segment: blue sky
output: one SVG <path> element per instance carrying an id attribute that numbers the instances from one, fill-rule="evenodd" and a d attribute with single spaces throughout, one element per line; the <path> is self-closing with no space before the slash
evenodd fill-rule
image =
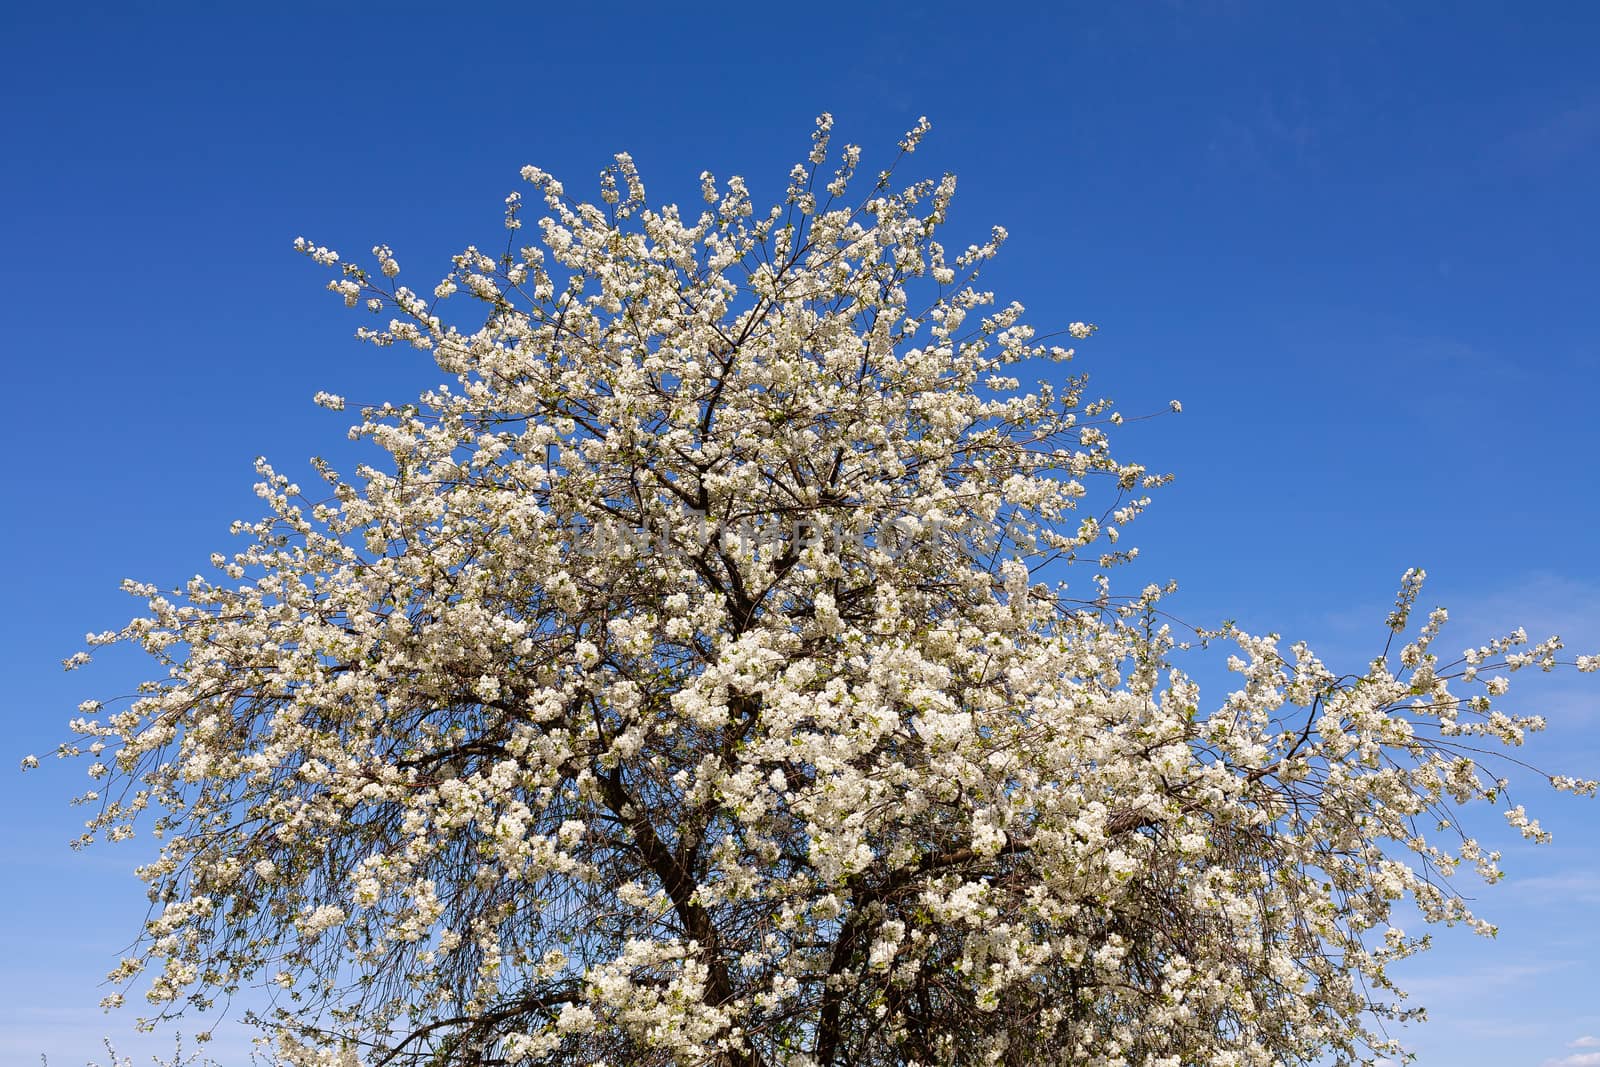
<path id="1" fill-rule="evenodd" d="M 0 16 L 0 89 L 6 106 L 0 268 L 9 405 L 0 427 L 7 463 L 0 554 L 12 758 L 55 747 L 77 702 L 130 688 L 140 663 L 114 654 L 79 675 L 58 670 L 86 632 L 120 625 L 133 606 L 116 589 L 125 575 L 170 584 L 201 570 L 233 518 L 255 516 L 253 456 L 301 474 L 311 454 L 339 455 L 344 421 L 309 402 L 320 388 L 361 400 L 406 399 L 434 378 L 411 352 L 360 347 L 323 274 L 289 248 L 299 234 L 353 253 L 384 241 L 422 278 L 465 244 L 498 241 L 501 201 L 529 162 L 584 190 L 616 150 L 634 154 L 656 199 L 692 203 L 699 171 L 746 174 L 757 194 L 776 192 L 822 109 L 877 158 L 922 113 L 935 129 L 914 164 L 962 177 L 951 232 L 977 238 L 998 222 L 1013 235 L 989 285 L 1027 304 L 1037 324 L 1101 323 L 1079 366 L 1130 412 L 1183 399 L 1185 414 L 1126 429 L 1123 451 L 1180 477 L 1129 535 L 1145 551 L 1145 574 L 1180 580 L 1179 614 L 1312 639 L 1335 664 L 1359 665 L 1382 646 L 1381 621 L 1401 571 L 1420 564 L 1434 577 L 1423 599 L 1452 607 L 1457 648 L 1504 624 L 1561 633 L 1578 652 L 1600 651 L 1594 456 L 1600 455 L 1600 336 L 1594 315 L 1600 268 L 1600 9 L 1588 4 L 1238 3 L 815 6 L 657 5 L 274 7 L 270 18 L 229 14 L 223 5 L 6 5 Z M 1425 1067 L 1600 1065 L 1600 1013 L 1583 990 L 1600 986 L 1600 845 L 1594 805 L 1524 791 L 1558 839 L 1538 851 L 1505 838 L 1511 875 L 1480 904 L 1503 928 L 1496 944 L 1451 931 L 1410 972 L 1435 1021 L 1405 1034 Z M 49 764 L 28 777 L 0 771 L 0 864 L 0 1059 L 82 1064 L 106 1032 L 131 1049 L 131 1013 L 101 1017 L 97 981 L 136 931 L 144 903 L 130 871 L 144 845 L 71 854 L 78 766 Z M 1600 685 L 1557 678 L 1524 691 L 1553 723 L 1532 756 L 1554 770 L 1600 772 Z"/>

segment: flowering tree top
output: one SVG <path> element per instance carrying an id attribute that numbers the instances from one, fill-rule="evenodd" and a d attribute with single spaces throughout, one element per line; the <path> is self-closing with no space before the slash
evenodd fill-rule
<path id="1" fill-rule="evenodd" d="M 1209 704 L 1178 666 L 1158 587 L 1114 598 L 1107 573 L 1137 553 L 1118 540 L 1166 478 L 1112 453 L 1118 411 L 1057 370 L 1093 325 L 1043 337 L 977 281 L 1006 234 L 956 249 L 940 242 L 955 178 L 896 185 L 892 167 L 852 201 L 860 149 L 832 151 L 826 115 L 776 207 L 757 211 L 743 181 L 702 175 L 703 207 L 652 209 L 628 155 L 604 171 L 598 204 L 576 202 L 544 171 L 523 170 L 545 211 L 525 248 L 522 196 L 506 199 L 506 251 L 465 250 L 428 296 L 407 286 L 387 245 L 368 269 L 301 239 L 347 305 L 378 316 L 360 337 L 426 350 L 453 379 L 411 405 L 366 407 L 351 433 L 382 451 L 348 477 L 321 460 L 316 494 L 260 463 L 266 519 L 235 525 L 247 544 L 174 593 L 130 582 L 148 612 L 90 643 L 137 642 L 163 670 L 127 705 L 86 704 L 67 753 L 93 756 L 90 839 L 127 837 L 154 810 L 162 855 L 141 871 L 157 907 L 137 949 L 113 974 L 166 1012 L 265 987 L 274 1006 L 256 1014 L 287 1063 L 777 1065 L 1000 1063 L 1164 1067 L 1360 1061 L 1393 1049 L 1380 1024 L 1401 1011 L 1387 968 L 1425 943 L 1390 922 L 1403 898 L 1430 920 L 1485 929 L 1448 878 L 1462 863 L 1494 881 L 1498 857 L 1452 829 L 1454 805 L 1507 798 L 1478 753 L 1544 724 L 1498 709 L 1510 671 L 1557 666 L 1561 643 L 1516 634 L 1456 657 L 1435 652 L 1444 612 L 1412 625 L 1421 572 L 1406 575 L 1383 653 L 1355 674 L 1330 670 L 1306 647 L 1226 629 L 1198 637 L 1235 646 L 1239 689 Z M 1046 568 L 1090 568 L 1091 595 L 1075 600 Z M 1508 804 L 1511 823 L 1538 839 L 1539 825 Z M 1554 777 L 1555 788 L 1593 793 L 1594 783 Z"/>

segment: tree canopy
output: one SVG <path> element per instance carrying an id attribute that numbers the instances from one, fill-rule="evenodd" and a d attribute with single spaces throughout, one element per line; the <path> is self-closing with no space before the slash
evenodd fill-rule
<path id="1" fill-rule="evenodd" d="M 776 207 L 757 210 L 743 180 L 702 176 L 704 206 L 652 208 L 628 155 L 604 172 L 598 204 L 575 202 L 551 175 L 523 170 L 545 212 L 526 247 L 521 195 L 506 199 L 507 249 L 467 248 L 426 294 L 403 285 L 394 251 L 378 245 L 369 269 L 302 239 L 348 306 L 375 315 L 363 339 L 425 350 L 452 379 L 410 405 L 365 407 L 351 434 L 381 449 L 348 477 L 319 459 L 314 492 L 260 462 L 265 518 L 235 526 L 245 545 L 176 592 L 130 582 L 148 611 L 90 642 L 140 644 L 163 669 L 130 703 L 85 706 L 65 753 L 93 756 L 95 817 L 84 839 L 130 837 L 144 818 L 161 832 L 161 858 L 140 870 L 155 906 L 137 950 L 112 974 L 168 1012 L 265 987 L 274 1006 L 254 1013 L 289 1064 L 854 1065 L 987 1063 L 1165 1067 L 1361 1062 L 1391 1049 L 1383 1021 L 1402 1013 L 1387 967 L 1426 943 L 1392 922 L 1403 899 L 1431 921 L 1485 929 L 1448 877 L 1462 864 L 1494 880 L 1498 857 L 1458 830 L 1457 805 L 1505 803 L 1505 785 L 1478 754 L 1544 724 L 1500 709 L 1510 671 L 1559 665 L 1560 644 L 1515 633 L 1459 656 L 1434 651 L 1444 612 L 1413 618 L 1422 572 L 1407 573 L 1377 658 L 1345 673 L 1272 636 L 1175 628 L 1160 605 L 1170 586 L 1114 596 L 1108 575 L 1137 552 L 1118 539 L 1167 477 L 1112 453 L 1119 412 L 1061 369 L 1093 325 L 1042 336 L 977 280 L 1006 233 L 957 249 L 940 243 L 955 178 L 897 183 L 893 167 L 851 200 L 860 149 L 833 149 L 826 115 Z M 1177 661 L 1187 646 L 1228 646 L 1238 689 L 1208 703 Z M 1592 794 L 1594 783 L 1554 776 L 1555 788 Z M 1508 804 L 1510 821 L 1534 838 L 1539 825 Z"/>

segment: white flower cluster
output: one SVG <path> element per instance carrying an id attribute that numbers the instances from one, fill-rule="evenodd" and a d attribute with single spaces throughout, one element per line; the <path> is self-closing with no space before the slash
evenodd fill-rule
<path id="1" fill-rule="evenodd" d="M 1078 379 L 1023 388 L 1015 371 L 1074 353 L 1037 342 L 1021 311 L 976 284 L 1005 232 L 951 255 L 939 240 L 955 182 L 879 183 L 861 203 L 843 202 L 861 152 L 832 152 L 825 115 L 780 204 L 758 211 L 742 180 L 702 176 L 703 210 L 651 209 L 630 157 L 618 155 L 590 205 L 532 166 L 540 241 L 498 258 L 469 247 L 431 292 L 480 302 L 464 333 L 403 285 L 393 250 L 379 244 L 373 272 L 301 239 L 349 305 L 393 309 L 391 324 L 359 336 L 428 349 L 453 380 L 412 405 L 365 408 L 351 433 L 387 455 L 310 493 L 260 462 L 265 519 L 235 525 L 245 544 L 174 594 L 130 583 L 148 610 L 116 635 L 151 654 L 161 670 L 127 705 L 85 704 L 66 754 L 91 754 L 97 803 L 88 838 L 126 836 L 146 812 L 160 811 L 161 856 L 140 870 L 160 911 L 115 982 L 154 968 L 151 998 L 178 1007 L 253 983 L 281 988 L 280 1010 L 266 1019 L 286 1063 L 343 1065 L 360 1046 L 383 1062 L 622 1064 L 1052 1063 L 1114 1067 L 1350 1062 L 1388 1050 L 1372 998 L 1395 993 L 1385 968 L 1423 944 L 1389 922 L 1402 898 L 1433 922 L 1480 924 L 1445 877 L 1464 862 L 1493 881 L 1499 855 L 1419 826 L 1455 826 L 1448 805 L 1505 796 L 1477 752 L 1543 726 L 1498 706 L 1515 670 L 1553 664 L 1560 645 L 1515 634 L 1444 664 L 1431 649 L 1444 615 L 1355 676 L 1328 669 L 1307 649 L 1228 629 L 1199 636 L 1234 647 L 1239 689 L 1207 708 L 1158 609 L 1170 586 L 1114 599 L 1105 571 L 1137 553 L 1114 545 L 1166 477 L 1114 457 L 1108 433 L 1122 418 Z M 1039 580 L 1049 561 L 1092 568 L 1087 600 Z M 582 532 L 609 526 L 654 531 L 656 540 L 580 544 Z M 1389 624 L 1404 634 L 1422 578 L 1409 573 Z M 846 536 L 717 537 L 745 523 Z M 1519 806 L 1507 818 L 1527 837 L 1545 835 Z M 506 225 L 520 234 L 522 197 L 511 197 Z M 1556 788 L 1593 793 L 1594 783 L 1556 776 Z"/>

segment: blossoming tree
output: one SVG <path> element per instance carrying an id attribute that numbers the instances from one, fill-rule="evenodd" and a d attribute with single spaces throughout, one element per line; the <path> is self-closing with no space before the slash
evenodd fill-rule
<path id="1" fill-rule="evenodd" d="M 780 204 L 758 213 L 742 180 L 703 178 L 703 210 L 653 209 L 627 155 L 604 173 L 599 204 L 575 203 L 550 175 L 524 170 L 548 212 L 525 248 L 521 198 L 507 198 L 505 254 L 466 249 L 429 297 L 399 284 L 395 254 L 380 245 L 372 272 L 301 240 L 348 305 L 380 314 L 364 339 L 425 349 L 455 381 L 406 406 L 367 407 L 352 432 L 384 457 L 309 492 L 261 463 L 265 520 L 236 526 L 247 546 L 174 594 L 130 583 L 148 613 L 90 643 L 136 642 L 165 668 L 129 705 L 87 704 L 65 753 L 93 755 L 95 816 L 84 839 L 126 837 L 149 810 L 163 839 L 159 858 L 141 871 L 155 906 L 138 950 L 113 973 L 169 1012 L 262 987 L 273 1003 L 254 1012 L 289 1063 L 870 1065 L 980 1063 L 1164 1066 L 1356 1062 L 1388 1049 L 1381 1021 L 1400 1012 L 1386 967 L 1422 943 L 1390 923 L 1405 898 L 1430 921 L 1478 926 L 1447 877 L 1462 863 L 1494 879 L 1497 858 L 1454 829 L 1453 806 L 1505 797 L 1475 753 L 1542 725 L 1498 710 L 1504 671 L 1556 665 L 1560 645 L 1514 635 L 1454 658 L 1433 651 L 1444 613 L 1412 626 L 1420 573 L 1409 574 L 1388 626 L 1397 645 L 1353 675 L 1326 668 L 1308 649 L 1225 629 L 1198 641 L 1235 645 L 1239 690 L 1207 705 L 1182 671 L 1157 588 L 1113 598 L 1104 573 L 1136 554 L 1117 539 L 1165 477 L 1114 456 L 1107 431 L 1122 419 L 1074 378 L 1023 387 L 1015 374 L 1072 358 L 975 281 L 1005 235 L 956 251 L 938 242 L 955 179 L 897 185 L 887 171 L 863 200 L 846 201 L 860 151 L 831 152 L 825 115 Z M 1076 563 L 1095 572 L 1090 599 L 1045 582 Z M 443 310 L 467 298 L 477 309 L 453 326 Z M 1543 834 L 1518 806 L 1507 813 L 1528 837 Z"/>

